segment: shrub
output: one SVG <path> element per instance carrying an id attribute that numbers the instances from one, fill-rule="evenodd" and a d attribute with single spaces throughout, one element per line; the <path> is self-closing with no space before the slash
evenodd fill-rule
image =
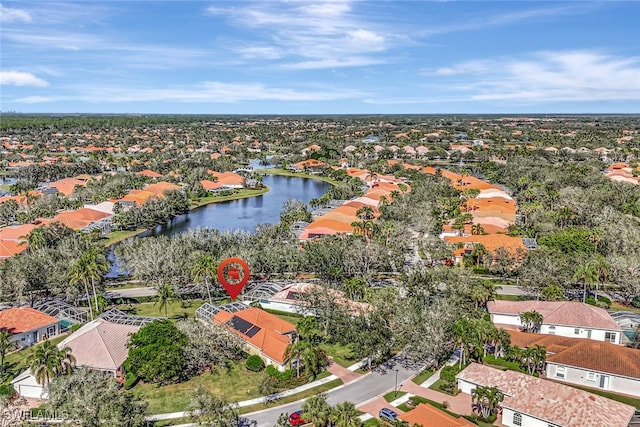
<path id="1" fill-rule="evenodd" d="M 262 359 L 258 356 L 256 355 L 249 355 L 246 360 L 246 368 L 251 371 L 256 372 L 258 372 L 264 369 L 264 363 Z"/>
<path id="2" fill-rule="evenodd" d="M 598 296 L 598 304 L 597 302 L 598 307 L 607 308 L 607 309 L 611 307 L 611 301 L 608 297 L 604 296 Z"/>
<path id="3" fill-rule="evenodd" d="M 490 365 L 502 366 L 510 370 L 521 372 L 526 372 L 522 368 L 519 363 L 510 361 L 500 358 L 498 358 L 492 355 L 488 355 L 483 358 L 483 362 Z"/>
<path id="4" fill-rule="evenodd" d="M 440 374 L 440 379 L 451 383 L 455 382 L 455 376 L 459 373 L 461 369 L 459 368 L 458 364 L 455 364 L 455 365 L 443 367 Z"/>
<path id="5" fill-rule="evenodd" d="M 585 302 L 590 305 L 595 306 L 596 304 L 595 298 L 592 296 L 588 296 Z"/>
<path id="6" fill-rule="evenodd" d="M 634 297 L 631 303 L 632 306 L 636 308 L 640 308 L 640 295 L 635 297 Z"/>
<path id="7" fill-rule="evenodd" d="M 0 386 L 0 396 L 8 398 L 12 397 L 14 394 L 14 389 L 12 385 L 10 384 L 3 384 L 1 385 Z"/>
<path id="8" fill-rule="evenodd" d="M 135 386 L 138 383 L 139 379 L 135 374 L 129 372 L 126 374 L 126 378 L 125 381 L 123 385 L 126 390 L 128 390 Z"/>

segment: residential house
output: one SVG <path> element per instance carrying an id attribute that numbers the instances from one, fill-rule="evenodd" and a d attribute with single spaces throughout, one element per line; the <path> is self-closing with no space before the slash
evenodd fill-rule
<path id="1" fill-rule="evenodd" d="M 0 330 L 6 330 L 12 334 L 11 341 L 15 342 L 22 347 L 31 345 L 60 333 L 60 320 L 35 309 L 28 307 L 15 307 L 0 311 Z"/>
<path id="2" fill-rule="evenodd" d="M 515 331 L 509 331 L 511 338 L 511 344 L 522 348 L 537 345 L 544 346 L 547 352 L 546 365 L 546 374 L 547 378 L 582 386 L 601 389 L 640 397 L 640 350 L 626 347 L 607 342 L 580 338 L 570 338 L 553 335 L 534 334 Z"/>
<path id="3" fill-rule="evenodd" d="M 522 326 L 520 318 L 520 313 L 535 311 L 543 315 L 543 321 L 538 333 L 577 338 L 586 338 L 599 341 L 605 341 L 616 344 L 620 344 L 622 330 L 607 311 L 601 308 L 574 301 L 549 302 L 545 301 L 500 301 L 488 301 L 487 308 L 493 323 L 509 329 Z"/>
<path id="4" fill-rule="evenodd" d="M 430 405 L 421 403 L 411 410 L 398 416 L 401 420 L 406 422 L 410 426 L 448 427 L 473 427 L 477 425 L 461 416 L 455 417 Z"/>
<path id="5" fill-rule="evenodd" d="M 233 312 L 220 309 L 212 318 L 213 323 L 225 326 L 245 342 L 247 352 L 261 357 L 266 365 L 272 365 L 281 372 L 285 372 L 288 359 L 285 355 L 287 346 L 293 341 L 296 332 L 295 326 L 266 311 L 254 307 L 251 307 Z"/>
<path id="6" fill-rule="evenodd" d="M 459 391 L 470 395 L 476 387 L 495 387 L 505 395 L 504 399 L 501 403 L 502 411 L 502 425 L 509 427 L 627 427 L 635 413 L 635 407 L 556 382 L 539 378 L 515 371 L 497 369 L 476 363 L 473 363 L 456 375 Z"/>
<path id="7" fill-rule="evenodd" d="M 288 285 L 272 296 L 267 298 L 262 298 L 258 301 L 263 308 L 291 313 L 310 315 L 315 315 L 303 300 L 302 295 L 315 289 L 321 289 L 318 285 L 311 283 L 307 283 L 302 282 Z M 336 290 L 329 290 L 334 302 L 339 305 L 345 306 L 351 314 L 356 315 L 370 310 L 370 305 L 366 303 L 355 302 L 346 297 L 343 292 Z"/>
<path id="8" fill-rule="evenodd" d="M 126 345 L 130 335 L 138 331 L 140 326 L 129 325 L 112 323 L 102 318 L 97 318 L 83 326 L 58 344 L 58 349 L 68 347 L 76 361 L 76 366 L 82 366 L 94 370 L 107 372 L 122 381 L 124 371 L 124 363 L 128 356 L 128 349 Z M 15 390 L 21 397 L 42 398 L 48 398 L 46 390 L 37 382 L 28 368 L 11 382 Z"/>

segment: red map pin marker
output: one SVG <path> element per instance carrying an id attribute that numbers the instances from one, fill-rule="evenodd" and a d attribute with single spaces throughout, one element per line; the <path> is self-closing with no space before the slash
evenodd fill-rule
<path id="1" fill-rule="evenodd" d="M 249 280 L 250 274 L 249 268 L 246 262 L 240 258 L 233 257 L 225 260 L 219 265 L 217 272 L 217 279 L 232 299 L 235 299 L 240 293 Z"/>

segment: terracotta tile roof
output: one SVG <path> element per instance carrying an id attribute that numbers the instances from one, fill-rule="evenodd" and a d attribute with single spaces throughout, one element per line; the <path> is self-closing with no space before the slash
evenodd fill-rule
<path id="1" fill-rule="evenodd" d="M 15 241 L 11 240 L 0 240 L 0 258 L 8 258 L 23 252 L 27 249 L 27 245 L 20 242 Z"/>
<path id="2" fill-rule="evenodd" d="M 162 174 L 158 173 L 148 169 L 146 169 L 136 173 L 136 175 L 147 176 L 145 177 L 154 178 L 159 178 L 163 176 Z"/>
<path id="3" fill-rule="evenodd" d="M 472 363 L 455 377 L 477 385 L 486 386 L 495 386 L 507 396 L 503 399 L 502 406 L 534 417 L 549 423 L 565 426 L 596 427 L 627 427 L 635 412 L 635 407 L 592 394 L 576 388 L 513 371 L 504 371 L 475 363 Z"/>
<path id="4" fill-rule="evenodd" d="M 477 426 L 463 417 L 455 417 L 430 405 L 421 403 L 413 409 L 398 416 L 401 420 L 408 422 L 410 426 L 448 427 L 466 427 Z"/>
<path id="5" fill-rule="evenodd" d="M 628 377 L 640 379 L 640 349 L 634 349 L 602 341 L 580 338 L 570 338 L 553 335 L 535 334 L 528 334 L 523 332 L 509 331 L 511 338 L 511 344 L 521 347 L 536 345 L 544 345 L 549 354 L 546 361 L 550 362 Z"/>
<path id="6" fill-rule="evenodd" d="M 28 307 L 17 307 L 15 308 L 11 308 L 0 311 L 0 329 L 5 329 L 13 334 L 17 334 L 32 331 L 40 328 L 58 323 L 58 319 L 35 309 Z"/>
<path id="7" fill-rule="evenodd" d="M 287 347 L 291 343 L 291 338 L 287 334 L 295 331 L 295 326 L 281 319 L 276 316 L 258 308 L 251 307 L 246 309 L 231 313 L 224 311 L 218 312 L 213 318 L 214 323 L 220 324 L 224 324 L 233 332 L 245 341 L 259 349 L 265 355 L 271 359 L 281 364 L 286 362 L 284 355 Z M 242 330 L 246 325 L 245 321 L 254 326 L 247 330 Z M 234 324 L 239 326 L 234 328 Z"/>
<path id="8" fill-rule="evenodd" d="M 103 319 L 98 318 L 93 321 L 86 324 L 64 340 L 58 344 L 58 348 L 69 347 L 79 366 L 85 366 L 97 369 L 108 370 L 117 370 L 124 362 L 128 356 L 128 350 L 126 346 L 130 334 L 137 332 L 140 328 L 139 326 L 123 325 L 111 323 Z"/>
<path id="9" fill-rule="evenodd" d="M 543 319 L 544 324 L 587 327 L 597 329 L 617 331 L 621 331 L 620 327 L 613 319 L 606 310 L 579 302 L 573 301 L 549 302 L 545 301 L 499 301 L 490 301 L 487 305 L 487 309 L 489 313 L 518 315 L 523 312 L 536 311 L 543 315 Z"/>
<path id="10" fill-rule="evenodd" d="M 144 187 L 144 190 L 155 194 L 160 197 L 164 197 L 164 192 L 172 190 L 178 190 L 182 188 L 175 184 L 170 183 L 162 181 L 152 184 L 150 184 Z"/>
<path id="11" fill-rule="evenodd" d="M 0 229 L 0 240 L 5 240 L 24 241 L 23 236 L 27 236 L 32 230 L 36 228 L 36 225 L 32 224 L 24 224 L 22 225 L 5 227 Z"/>
<path id="12" fill-rule="evenodd" d="M 74 178 L 65 178 L 48 184 L 49 187 L 57 188 L 58 192 L 59 192 L 67 196 L 72 194 L 76 186 L 86 187 L 87 183 L 86 180 L 82 180 Z"/>
<path id="13" fill-rule="evenodd" d="M 302 169 L 302 168 L 317 167 L 321 167 L 326 165 L 326 163 L 319 160 L 313 159 L 306 159 L 308 160 L 301 161 L 294 164 L 294 166 L 295 166 Z"/>
<path id="14" fill-rule="evenodd" d="M 316 284 L 304 282 L 299 282 L 288 285 L 278 292 L 269 298 L 269 300 L 278 301 L 301 306 L 305 306 L 305 303 L 298 298 L 298 295 L 316 289 L 322 290 L 322 288 Z M 343 292 L 335 289 L 329 289 L 328 292 L 333 298 L 334 302 L 339 305 L 345 306 L 351 314 L 356 315 L 370 311 L 371 305 L 367 303 L 357 302 L 347 298 Z"/>

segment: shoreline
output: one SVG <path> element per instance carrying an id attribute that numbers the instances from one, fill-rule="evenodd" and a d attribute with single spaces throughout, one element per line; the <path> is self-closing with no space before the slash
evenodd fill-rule
<path id="1" fill-rule="evenodd" d="M 243 189 L 239 192 L 228 196 L 218 197 L 220 196 L 208 196 L 203 198 L 197 202 L 192 203 L 189 207 L 188 213 L 210 204 L 243 199 L 263 195 L 270 191 L 269 186 L 265 186 L 261 189 Z M 140 229 L 124 231 L 116 231 L 108 234 L 103 238 L 107 239 L 104 245 L 108 247 L 119 243 L 130 238 L 135 237 L 151 229 Z"/>

